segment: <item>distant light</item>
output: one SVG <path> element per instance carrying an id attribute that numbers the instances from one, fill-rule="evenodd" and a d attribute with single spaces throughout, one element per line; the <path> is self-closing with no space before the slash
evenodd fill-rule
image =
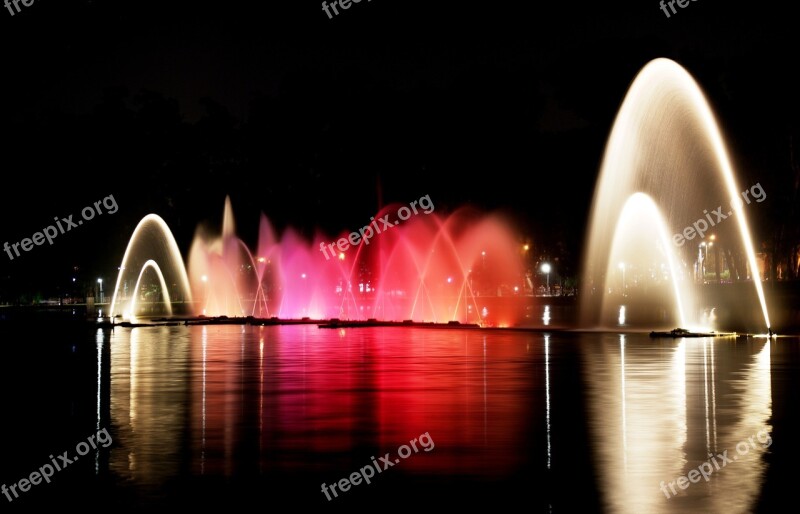
<path id="1" fill-rule="evenodd" d="M 97 282 L 99 283 L 97 284 L 102 284 L 103 280 L 100 278 L 98 278 Z"/>
<path id="2" fill-rule="evenodd" d="M 514 291 L 517 292 L 519 291 L 519 287 L 518 286 L 514 286 Z"/>
<path id="3" fill-rule="evenodd" d="M 452 279 L 453 281 L 452 277 L 448 277 L 447 279 L 447 283 L 452 283 Z"/>
<path id="4" fill-rule="evenodd" d="M 203 282 L 207 282 L 208 279 L 207 275 L 203 275 L 202 274 L 201 279 Z"/>
<path id="5" fill-rule="evenodd" d="M 626 308 L 623 304 L 623 306 L 620 306 L 618 320 L 619 325 L 625 325 L 626 319 Z"/>
<path id="6" fill-rule="evenodd" d="M 481 255 L 485 257 L 486 256 L 486 252 L 484 250 L 483 252 L 482 250 Z"/>
<path id="7" fill-rule="evenodd" d="M 527 244 L 526 243 L 523 247 L 524 252 L 529 250 L 529 245 Z"/>
<path id="8" fill-rule="evenodd" d="M 260 257 L 256 260 L 260 263 L 262 263 L 266 262 L 266 259 L 264 257 Z"/>
<path id="9" fill-rule="evenodd" d="M 340 261 L 345 259 L 345 254 L 342 252 L 340 252 L 338 257 Z"/>
<path id="10" fill-rule="evenodd" d="M 551 271 L 551 265 L 548 263 L 543 263 L 541 267 L 541 271 L 544 273 L 550 273 Z"/>
<path id="11" fill-rule="evenodd" d="M 76 278 L 73 277 L 72 280 L 73 283 L 76 282 Z"/>
<path id="12" fill-rule="evenodd" d="M 618 265 L 619 269 L 624 271 L 625 269 L 625 263 L 621 262 Z"/>
<path id="13" fill-rule="evenodd" d="M 304 279 L 308 276 L 304 273 L 302 273 L 301 276 L 302 279 Z"/>

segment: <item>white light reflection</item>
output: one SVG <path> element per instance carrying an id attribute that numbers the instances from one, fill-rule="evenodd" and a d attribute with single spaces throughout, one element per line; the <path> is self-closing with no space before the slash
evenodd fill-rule
<path id="1" fill-rule="evenodd" d="M 102 387 L 102 354 L 104 343 L 104 334 L 102 329 L 98 329 L 96 336 L 97 356 L 97 389 L 96 432 L 99 433 L 101 429 L 101 409 Z M 99 468 L 100 448 L 98 447 L 95 453 L 95 474 L 99 474 Z"/>
<path id="2" fill-rule="evenodd" d="M 708 373 L 708 360 L 707 356 L 708 350 L 708 338 L 703 338 L 703 361 L 704 383 L 704 402 L 705 424 L 706 452 L 710 453 L 711 449 L 710 440 L 710 429 L 709 408 Z"/>
<path id="3" fill-rule="evenodd" d="M 547 466 L 549 470 L 551 467 L 551 435 L 550 412 L 550 385 L 549 362 L 550 357 L 549 352 L 550 337 L 549 334 L 545 334 L 545 375 L 546 381 L 545 385 L 546 393 L 546 425 L 547 447 Z"/>
<path id="4" fill-rule="evenodd" d="M 716 450 L 717 444 L 717 435 L 716 412 L 716 405 L 715 382 L 715 370 L 716 364 L 714 350 L 714 344 L 710 344 L 711 354 L 711 389 L 712 393 L 711 396 L 713 432 L 712 431 L 713 439 L 713 446 Z"/>
<path id="5" fill-rule="evenodd" d="M 202 423 L 201 446 L 201 474 L 204 474 L 205 466 L 206 438 L 206 378 L 207 356 L 207 344 L 208 340 L 207 327 L 205 324 L 202 328 L 202 333 L 201 337 L 202 343 Z"/>
<path id="6" fill-rule="evenodd" d="M 625 335 L 620 333 L 620 355 L 621 363 L 620 367 L 621 379 L 621 397 L 622 401 L 621 405 L 622 421 L 623 460 L 624 469 L 627 473 L 627 459 L 628 455 L 627 446 L 627 430 L 626 407 L 626 397 L 625 368 Z M 624 324 L 624 305 L 621 309 L 621 324 Z"/>

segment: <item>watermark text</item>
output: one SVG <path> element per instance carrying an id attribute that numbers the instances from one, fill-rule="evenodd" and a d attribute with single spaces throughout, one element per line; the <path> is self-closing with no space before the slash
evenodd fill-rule
<path id="1" fill-rule="evenodd" d="M 50 461 L 17 482 L 10 485 L 2 484 L 0 491 L 6 498 L 10 502 L 20 497 L 20 493 L 28 492 L 32 486 L 39 485 L 43 481 L 49 484 L 56 471 L 61 471 L 78 460 L 79 456 L 87 455 L 93 449 L 98 449 L 98 443 L 101 447 L 106 448 L 112 443 L 112 438 L 105 428 L 104 428 L 95 435 L 91 435 L 88 439 L 77 444 L 75 450 L 78 455 L 70 458 L 68 450 L 64 452 L 56 458 L 51 454 L 49 457 Z"/>
<path id="2" fill-rule="evenodd" d="M 412 210 L 414 215 L 419 214 L 418 205 L 423 214 L 429 214 L 434 211 L 434 205 L 429 195 L 425 195 L 418 200 L 414 200 L 407 206 L 403 206 L 399 208 L 396 214 L 400 221 L 389 221 L 390 213 L 376 220 L 371 216 L 371 223 L 356 232 L 351 232 L 347 238 L 341 238 L 335 243 L 329 243 L 321 242 L 319 249 L 328 261 L 331 256 L 335 257 L 337 248 L 340 253 L 340 258 L 343 258 L 343 254 L 351 245 L 356 246 L 362 243 L 369 246 L 370 239 L 381 232 L 398 225 L 403 221 L 407 220 L 412 216 Z M 380 228 L 378 224 L 379 220 L 382 223 Z M 331 255 L 327 254 L 330 249 Z"/>
<path id="3" fill-rule="evenodd" d="M 46 227 L 40 232 L 36 232 L 29 238 L 25 238 L 20 241 L 10 244 L 4 241 L 3 248 L 10 260 L 14 260 L 15 256 L 20 257 L 20 248 L 26 252 L 30 251 L 35 246 L 43 245 L 46 240 L 50 246 L 59 234 L 63 234 L 83 224 L 84 220 L 89 221 L 95 217 L 95 211 L 98 215 L 102 215 L 101 204 L 109 215 L 117 212 L 118 208 L 117 203 L 112 194 L 100 200 L 93 203 L 95 205 L 85 207 L 81 212 L 82 220 L 73 221 L 74 214 L 64 218 L 54 217 L 55 225 L 50 225 Z"/>
<path id="4" fill-rule="evenodd" d="M 709 213 L 708 210 L 702 210 L 705 216 L 685 228 L 681 233 L 677 233 L 673 235 L 673 241 L 676 246 L 682 246 L 688 240 L 694 239 L 697 236 L 704 238 L 707 231 L 733 215 L 740 210 L 744 203 L 751 204 L 751 198 L 758 203 L 762 202 L 768 197 L 760 183 L 758 183 L 740 193 L 745 202 L 737 197 L 732 198 L 730 208 L 727 213 L 723 212 L 723 207 L 719 206 Z"/>
<path id="5" fill-rule="evenodd" d="M 772 439 L 769 433 L 765 430 L 761 430 L 755 435 L 751 436 L 746 440 L 740 441 L 735 448 L 737 454 L 729 457 L 727 449 L 720 454 L 714 455 L 708 453 L 709 459 L 687 473 L 668 483 L 664 481 L 660 481 L 660 489 L 669 500 L 678 493 L 675 486 L 683 490 L 687 489 L 691 484 L 699 482 L 701 477 L 707 482 L 715 471 L 719 471 L 728 464 L 736 461 L 739 457 L 747 454 L 752 449 L 758 448 L 754 439 L 761 443 L 763 449 L 768 448 L 772 443 Z"/>
<path id="6" fill-rule="evenodd" d="M 321 491 L 326 497 L 330 501 L 334 498 L 338 497 L 337 488 L 343 493 L 349 490 L 352 484 L 356 486 L 363 482 L 370 484 L 372 478 L 378 474 L 399 463 L 401 458 L 405 459 L 414 453 L 418 453 L 420 449 L 417 444 L 426 452 L 433 450 L 435 446 L 433 441 L 428 432 L 427 432 L 411 440 L 408 445 L 405 444 L 400 446 L 397 451 L 400 458 L 396 458 L 392 459 L 391 453 L 387 453 L 376 461 L 375 456 L 371 457 L 372 462 L 359 470 L 350 474 L 348 478 L 343 478 L 329 485 L 323 483 L 321 487 Z"/>

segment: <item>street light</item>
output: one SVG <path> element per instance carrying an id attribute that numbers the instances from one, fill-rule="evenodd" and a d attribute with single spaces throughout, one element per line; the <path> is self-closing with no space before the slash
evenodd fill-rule
<path id="1" fill-rule="evenodd" d="M 102 303 L 103 301 L 103 288 L 102 286 L 103 282 L 102 278 L 98 278 L 97 283 L 98 281 L 99 287 L 99 303 Z"/>
<path id="2" fill-rule="evenodd" d="M 622 272 L 622 293 L 624 297 L 625 295 L 625 263 L 621 262 L 620 262 L 618 266 L 619 268 Z"/>
<path id="3" fill-rule="evenodd" d="M 551 265 L 548 263 L 543 263 L 541 266 L 541 271 L 546 274 L 547 278 L 547 287 L 546 291 L 549 296 L 549 275 L 551 271 Z"/>

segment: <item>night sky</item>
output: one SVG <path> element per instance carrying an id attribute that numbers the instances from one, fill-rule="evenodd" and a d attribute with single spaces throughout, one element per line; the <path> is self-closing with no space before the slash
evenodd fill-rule
<path id="1" fill-rule="evenodd" d="M 776 4 L 729 4 L 707 0 L 692 1 L 668 19 L 656 0 L 578 4 L 426 2 L 363 0 L 329 20 L 318 1 L 209 3 L 114 0 L 38 0 L 15 15 L 0 9 L 3 139 L 0 244 L 18 242 L 52 223 L 112 194 L 120 210 L 99 217 L 12 260 L 0 252 L 0 302 L 24 290 L 59 292 L 75 274 L 88 284 L 95 275 L 113 279 L 132 229 L 143 216 L 154 211 L 169 223 L 185 256 L 198 223 L 220 224 L 225 195 L 231 195 L 241 238 L 254 247 L 259 213 L 263 211 L 280 231 L 291 225 L 310 237 L 316 227 L 331 235 L 361 228 L 382 205 L 430 196 L 442 216 L 465 204 L 508 215 L 540 254 L 556 255 L 577 271 L 591 197 L 605 141 L 626 90 L 640 68 L 655 57 L 671 57 L 687 68 L 702 86 L 721 122 L 742 184 L 761 183 L 771 198 L 752 220 L 762 239 L 782 230 L 797 187 L 791 152 L 800 153 L 798 122 L 800 111 L 795 18 Z"/>

